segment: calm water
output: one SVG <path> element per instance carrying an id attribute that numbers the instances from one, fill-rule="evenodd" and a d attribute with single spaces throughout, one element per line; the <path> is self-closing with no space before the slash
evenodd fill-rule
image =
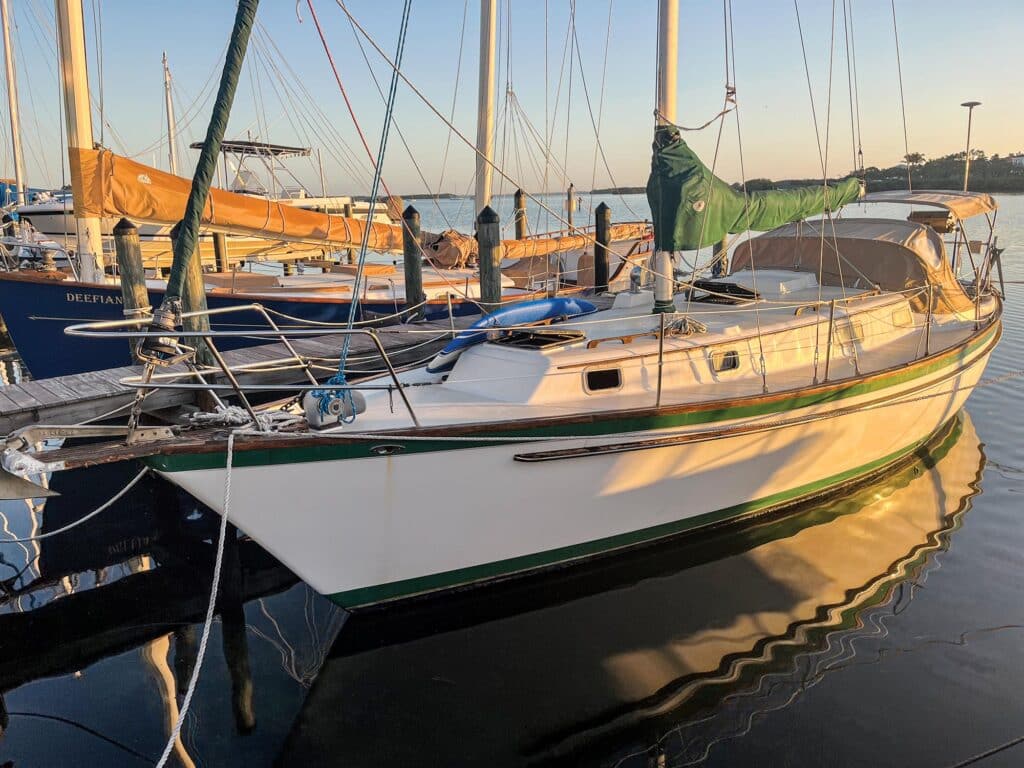
<path id="1" fill-rule="evenodd" d="M 229 546 L 219 609 L 197 691 L 176 757 L 179 765 L 463 765 L 580 764 L 604 766 L 867 765 L 953 766 L 1010 743 L 974 765 L 1024 765 L 1024 630 L 1024 526 L 1020 521 L 1024 474 L 1024 411 L 1019 404 L 1024 378 L 977 389 L 963 414 L 914 462 L 844 496 L 756 526 L 642 550 L 636 555 L 402 612 L 348 616 L 306 588 L 251 541 L 242 538 Z M 161 481 L 146 479 L 118 504 L 69 536 L 0 549 L 0 765 L 152 765 L 162 749 L 196 658 L 218 520 Z M 115 467 L 54 477 L 62 496 L 38 506 L 1 504 L 0 533 L 9 536 L 56 529 L 92 509 L 129 481 L 136 469 Z M 1005 335 L 990 364 L 988 378 L 1019 370 L 1024 341 L 1020 286 L 1008 286 Z M 1024 280 L 1024 197 L 1003 196 L 1000 218 L 1007 280 Z M 418 203 L 427 229 L 444 224 L 428 203 Z M 445 214 L 464 228 L 466 214 L 451 200 Z M 627 201 L 643 216 L 642 198 Z"/>

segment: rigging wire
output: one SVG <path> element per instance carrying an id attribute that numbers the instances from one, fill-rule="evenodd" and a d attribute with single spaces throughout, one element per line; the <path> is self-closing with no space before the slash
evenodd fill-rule
<path id="1" fill-rule="evenodd" d="M 748 235 L 750 231 L 749 210 L 749 197 L 745 167 L 738 99 L 734 110 L 735 116 L 737 141 L 741 174 L 742 190 L 744 201 L 744 213 Z M 760 318 L 760 311 L 756 301 L 753 306 L 756 328 L 756 337 L 758 342 L 759 362 L 763 391 L 768 392 L 766 366 Z M 723 0 L 727 22 L 727 34 L 729 42 L 727 49 L 727 54 L 731 59 L 733 81 L 734 85 L 737 79 L 735 59 L 734 31 L 731 0 Z M 753 291 L 757 294 L 757 281 L 755 264 L 751 247 L 750 258 Z M 735 94 L 735 84 L 732 92 Z"/>
<path id="2" fill-rule="evenodd" d="M 92 0 L 92 8 L 94 32 L 94 40 L 96 48 L 97 76 L 100 128 L 100 145 L 104 145 L 105 118 L 104 79 L 104 54 L 102 28 L 101 3 L 97 0 Z"/>
<path id="3" fill-rule="evenodd" d="M 344 0 L 334 0 L 340 9 L 352 21 L 363 36 L 396 74 L 424 104 L 432 113 L 448 126 L 452 128 L 457 138 L 469 147 L 482 158 L 483 154 L 468 137 L 446 119 L 440 111 L 409 78 L 395 62 L 390 59 L 377 42 L 368 33 L 348 9 Z M 526 191 L 527 196 L 543 210 L 554 216 L 556 220 L 563 223 L 568 223 L 540 198 Z M 511 184 L 519 186 L 514 178 L 510 177 L 503 169 L 488 158 L 484 159 L 496 173 L 506 178 Z"/>
<path id="4" fill-rule="evenodd" d="M 590 187 L 590 204 L 593 209 L 594 186 L 596 186 L 596 177 L 598 154 L 600 147 L 600 133 L 603 117 L 604 99 L 606 91 L 606 82 L 608 58 L 612 28 L 612 20 L 613 0 L 609 0 L 608 7 L 607 21 L 601 73 L 600 92 L 597 120 L 594 152 L 592 164 L 592 179 Z M 581 78 L 583 75 L 582 61 L 580 62 Z M 589 105 L 589 93 L 588 95 L 588 107 Z M 586 86 L 584 87 L 586 93 Z"/>
<path id="5" fill-rule="evenodd" d="M 395 130 L 412 164 L 438 212 L 445 221 L 447 228 L 453 228 L 445 210 L 439 203 L 439 194 L 440 190 L 434 191 L 427 180 L 419 163 L 396 119 L 392 118 Z M 363 43 L 354 27 L 350 24 L 352 33 L 376 89 L 386 107 L 387 103 L 387 97 L 382 88 L 378 78 L 371 65 Z"/>
<path id="6" fill-rule="evenodd" d="M 578 47 L 576 43 L 576 26 L 575 22 L 576 8 L 575 0 L 570 0 L 569 11 L 569 28 L 571 35 L 569 42 L 569 48 L 568 69 L 569 73 L 567 93 L 565 135 L 563 161 L 563 167 L 568 168 L 568 156 L 571 131 L 570 126 L 571 117 L 573 82 L 574 66 L 573 62 L 574 54 Z M 567 202 L 567 219 L 574 220 L 572 213 L 575 200 L 569 198 Z M 563 188 L 567 187 L 566 182 L 571 183 L 567 177 L 563 182 Z"/>
<path id="7" fill-rule="evenodd" d="M 853 0 L 849 0 L 850 51 L 852 60 L 855 116 L 857 132 L 857 150 L 860 169 L 862 173 L 864 169 L 864 155 L 862 145 L 862 135 L 859 105 L 859 95 L 858 72 L 857 66 L 854 23 L 853 12 Z"/>
<path id="8" fill-rule="evenodd" d="M 334 122 L 326 113 L 304 84 L 265 27 L 257 21 L 256 26 L 263 39 L 266 61 L 281 84 L 285 92 L 294 94 L 295 99 L 303 102 L 306 106 L 306 110 L 296 110 L 298 115 L 326 146 L 329 153 L 352 177 L 358 183 L 368 188 L 370 176 L 359 155 L 339 131 Z M 290 77 L 285 77 L 283 72 L 277 67 L 277 61 L 281 61 Z M 296 88 L 292 90 L 294 83 Z"/>
<path id="9" fill-rule="evenodd" d="M 451 107 L 449 114 L 449 122 L 454 123 L 458 95 L 461 79 L 461 74 L 464 49 L 468 4 L 468 0 L 464 0 L 459 45 Z M 446 139 L 445 148 L 442 156 L 441 167 L 437 187 L 438 195 L 443 192 L 443 186 L 453 131 L 449 128 Z M 435 202 L 440 209 L 439 199 L 435 195 Z M 363 50 L 362 45 L 360 40 L 360 49 Z"/>
<path id="10" fill-rule="evenodd" d="M 602 107 L 599 106 L 597 118 L 595 118 L 580 52 L 580 47 L 576 38 L 576 30 L 574 25 L 573 32 L 575 43 L 576 59 L 579 67 L 581 82 L 590 119 L 595 138 L 595 169 L 597 156 L 600 155 L 605 170 L 613 187 L 619 187 L 606 156 L 600 136 L 601 114 Z M 618 196 L 631 215 L 638 220 L 642 218 L 629 204 L 623 195 L 619 192 Z M 604 75 L 602 75 L 601 97 L 600 102 L 603 106 L 604 92 Z M 605 58 L 605 66 L 607 63 L 608 39 L 606 37 Z M 609 36 L 611 24 L 611 2 L 609 2 Z"/>
<path id="11" fill-rule="evenodd" d="M 403 55 L 411 10 L 411 0 L 405 0 L 399 31 L 393 68 L 377 156 L 373 163 L 375 171 L 370 195 L 367 225 L 364 229 L 354 281 L 353 295 L 350 303 L 347 324 L 347 330 L 353 329 L 359 304 L 359 287 L 364 270 L 372 221 L 382 180 L 383 163 L 387 147 L 397 92 L 400 68 Z M 351 113 L 351 106 L 328 46 L 311 0 L 306 1 L 338 84 L 344 96 L 345 102 Z M 352 335 L 347 333 L 343 342 L 337 375 L 328 380 L 328 384 L 345 384 L 345 371 Z M 348 422 L 355 418 L 356 410 L 351 390 L 346 389 L 341 396 L 347 403 L 350 409 L 350 417 L 340 417 L 341 422 Z M 330 402 L 336 395 L 332 391 L 321 394 L 319 398 L 321 411 L 325 412 Z M 369 151 L 369 147 L 353 112 L 352 117 L 360 136 Z"/>
<path id="12" fill-rule="evenodd" d="M 912 180 L 912 167 L 909 161 L 909 148 L 908 127 L 906 113 L 904 91 L 902 74 L 901 57 L 895 6 L 895 0 L 891 0 L 891 5 L 898 77 L 905 152 L 904 161 L 906 161 L 907 171 L 908 191 L 913 191 Z"/>
<path id="13" fill-rule="evenodd" d="M 852 0 L 843 0 L 843 19 L 847 72 L 850 115 L 851 143 L 851 148 L 853 155 L 853 166 L 854 172 L 863 174 L 863 151 L 859 135 L 859 104 L 855 105 L 855 99 L 859 102 L 854 83 L 854 66 L 852 52 Z"/>

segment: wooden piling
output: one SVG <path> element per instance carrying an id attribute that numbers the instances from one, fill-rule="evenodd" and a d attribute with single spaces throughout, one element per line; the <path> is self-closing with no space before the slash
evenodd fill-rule
<path id="1" fill-rule="evenodd" d="M 218 272 L 226 272 L 229 268 L 229 264 L 226 239 L 226 235 L 221 232 L 213 232 L 213 238 L 215 269 Z"/>
<path id="2" fill-rule="evenodd" d="M 353 218 L 353 205 L 351 202 L 343 203 L 343 216 L 346 218 Z M 346 259 L 348 264 L 355 264 L 354 251 L 352 248 L 347 249 Z"/>
<path id="3" fill-rule="evenodd" d="M 595 293 L 604 293 L 608 291 L 609 273 L 609 252 L 611 229 L 611 210 L 603 201 L 595 208 L 594 278 L 594 285 Z"/>
<path id="4" fill-rule="evenodd" d="M 145 281 L 145 273 L 142 259 L 141 246 L 137 228 L 133 223 L 123 217 L 112 229 L 116 260 L 119 272 L 124 314 L 127 319 L 151 313 L 151 308 Z"/>
<path id="5" fill-rule="evenodd" d="M 421 218 L 419 212 L 410 204 L 402 214 L 403 224 L 403 257 L 405 281 L 405 300 L 406 308 L 419 307 L 407 316 L 407 321 L 424 317 L 423 308 L 419 306 L 425 301 L 422 274 L 422 252 L 420 243 L 421 229 Z"/>
<path id="6" fill-rule="evenodd" d="M 183 279 L 181 294 L 182 312 L 206 311 L 207 307 L 204 281 L 201 263 L 198 254 L 194 252 L 187 262 Z M 214 361 L 203 338 L 195 337 L 185 342 L 196 348 L 196 361 L 204 365 L 212 365 Z M 208 315 L 183 318 L 182 327 L 184 331 L 208 331 L 210 328 Z M 181 225 L 180 221 L 171 229 L 170 236 L 173 243 L 177 240 Z"/>
<path id="7" fill-rule="evenodd" d="M 528 222 L 526 208 L 526 193 L 521 189 L 517 189 L 514 195 L 514 211 L 515 239 L 520 240 L 527 238 Z"/>
<path id="8" fill-rule="evenodd" d="M 501 274 L 500 270 L 501 252 L 501 237 L 499 215 L 489 206 L 485 206 L 480 212 L 477 218 L 477 235 L 479 250 L 481 303 L 486 311 L 492 311 L 500 306 L 501 296 Z"/>
<path id="9" fill-rule="evenodd" d="M 567 192 L 567 201 L 566 205 L 567 209 L 567 216 L 566 218 L 569 230 L 573 229 L 574 225 L 575 197 L 575 189 L 574 184 L 570 183 Z"/>

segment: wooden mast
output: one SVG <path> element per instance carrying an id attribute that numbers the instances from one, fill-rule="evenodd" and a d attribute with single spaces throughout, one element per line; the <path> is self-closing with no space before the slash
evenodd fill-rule
<path id="1" fill-rule="evenodd" d="M 478 86 L 478 116 L 477 120 L 475 210 L 476 216 L 486 207 L 490 205 L 492 183 L 494 139 L 495 50 L 497 12 L 496 7 L 497 0 L 481 0 L 479 81 Z"/>
<path id="2" fill-rule="evenodd" d="M 61 75 L 69 154 L 78 149 L 93 149 L 94 144 L 83 19 L 82 0 L 55 0 L 55 12 L 58 31 Z M 77 249 L 81 279 L 86 282 L 103 282 L 102 248 L 99 218 L 85 218 L 75 215 Z"/>
<path id="3" fill-rule="evenodd" d="M 0 20 L 2 24 L 7 88 L 11 133 L 17 203 L 22 204 L 27 203 L 22 142 L 21 143 L 19 108 L 14 57 L 10 32 L 10 15 L 9 0 L 0 0 Z"/>

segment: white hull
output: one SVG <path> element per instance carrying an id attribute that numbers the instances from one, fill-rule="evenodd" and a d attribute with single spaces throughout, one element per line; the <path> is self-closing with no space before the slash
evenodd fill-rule
<path id="1" fill-rule="evenodd" d="M 302 462 L 234 468 L 232 475 L 230 518 L 320 592 L 355 605 L 461 584 L 560 562 L 777 506 L 821 492 L 895 460 L 924 441 L 959 411 L 983 372 L 992 344 L 985 343 L 962 355 L 949 357 L 942 369 L 835 402 L 768 415 L 665 430 L 539 443 L 518 443 L 367 458 Z M 515 454 L 590 447 L 708 431 L 712 428 L 725 434 L 673 445 L 536 462 L 516 461 Z M 169 471 L 167 477 L 219 512 L 223 511 L 225 475 L 224 469 Z M 737 432 L 733 427 L 761 422 L 763 431 Z"/>

